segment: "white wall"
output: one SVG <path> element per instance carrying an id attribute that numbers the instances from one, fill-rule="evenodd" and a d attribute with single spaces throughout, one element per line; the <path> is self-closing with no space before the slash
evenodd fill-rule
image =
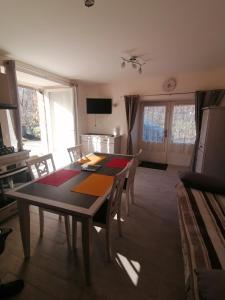
<path id="1" fill-rule="evenodd" d="M 82 92 L 79 98 L 79 108 L 81 108 L 82 119 L 81 132 L 112 133 L 114 127 L 119 126 L 120 130 L 123 135 L 122 144 L 122 152 L 125 153 L 126 149 L 126 140 L 127 130 L 125 110 L 123 95 L 135 94 L 144 95 L 163 93 L 162 87 L 165 77 L 158 77 L 142 78 L 141 75 L 137 74 L 137 80 L 116 82 L 108 84 L 90 84 L 80 83 Z M 177 86 L 175 92 L 194 92 L 197 90 L 201 90 L 225 88 L 225 69 L 217 69 L 206 72 L 198 72 L 173 75 L 177 80 Z M 97 115 L 96 120 L 96 128 L 95 125 L 95 120 L 93 115 L 86 115 L 86 97 L 107 97 L 112 98 L 115 106 L 112 111 L 112 115 Z M 170 96 L 162 97 L 150 97 L 146 96 L 141 98 L 144 101 L 162 100 L 174 100 L 174 97 Z M 134 146 L 136 145 L 138 133 L 137 129 L 138 127 L 138 122 L 136 122 L 133 134 Z M 187 95 L 186 97 L 180 96 L 180 99 L 193 99 L 193 95 Z M 225 99 L 222 103 L 225 107 Z M 175 98 L 179 100 L 179 95 Z"/>

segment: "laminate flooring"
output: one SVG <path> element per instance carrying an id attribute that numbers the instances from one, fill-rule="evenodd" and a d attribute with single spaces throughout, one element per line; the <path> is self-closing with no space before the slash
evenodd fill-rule
<path id="1" fill-rule="evenodd" d="M 31 299 L 36 300 L 62 300 L 85 300 L 89 299 L 98 300 L 126 299 L 161 300 L 184 300 L 184 276 L 179 227 L 178 222 L 175 190 L 174 186 L 178 182 L 177 169 L 169 167 L 166 171 L 155 170 L 141 167 L 137 171 L 135 186 L 135 204 L 130 206 L 130 215 L 127 219 L 123 212 L 123 238 L 118 237 L 116 221 L 113 225 L 112 236 L 112 243 L 113 261 L 109 264 L 106 259 L 105 248 L 105 237 L 104 230 L 93 229 L 93 253 L 92 257 L 93 275 L 93 283 L 91 287 L 86 286 L 85 282 L 82 256 L 80 226 L 78 226 L 79 231 L 77 253 L 67 249 L 64 221 L 59 222 L 57 215 L 45 213 L 45 226 L 43 239 L 39 238 L 39 221 L 38 212 L 35 207 L 31 207 L 31 256 L 30 260 L 24 260 L 20 235 L 18 219 L 17 215 L 0 226 L 12 226 L 13 232 L 7 239 L 5 251 L 0 257 L 0 277 L 5 281 L 21 278 L 25 280 L 25 288 L 20 294 L 10 299 L 23 300 Z"/>

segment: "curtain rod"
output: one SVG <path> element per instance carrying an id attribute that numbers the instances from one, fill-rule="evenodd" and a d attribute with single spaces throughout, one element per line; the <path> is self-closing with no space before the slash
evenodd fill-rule
<path id="1" fill-rule="evenodd" d="M 194 91 L 192 92 L 182 92 L 168 93 L 164 93 L 152 94 L 140 95 L 141 97 L 152 96 L 167 96 L 178 95 L 193 94 L 196 92 Z"/>
<path id="2" fill-rule="evenodd" d="M 160 96 L 165 96 L 180 95 L 195 94 L 196 91 L 190 91 L 188 92 L 183 92 L 167 93 L 162 93 L 152 94 L 138 95 L 141 97 L 145 97 Z M 122 99 L 124 96 L 121 96 Z"/>

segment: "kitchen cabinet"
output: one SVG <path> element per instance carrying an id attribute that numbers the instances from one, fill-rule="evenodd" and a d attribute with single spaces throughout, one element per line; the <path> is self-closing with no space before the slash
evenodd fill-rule
<path id="1" fill-rule="evenodd" d="M 121 145 L 121 136 L 115 136 L 107 134 L 82 134 L 81 137 L 82 150 L 83 154 L 86 154 L 94 152 L 111 153 L 111 154 L 116 153 L 120 153 Z"/>

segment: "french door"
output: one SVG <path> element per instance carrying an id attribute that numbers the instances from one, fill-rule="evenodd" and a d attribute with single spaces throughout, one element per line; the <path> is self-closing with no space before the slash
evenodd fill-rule
<path id="1" fill-rule="evenodd" d="M 187 166 L 190 164 L 195 138 L 195 122 L 194 118 L 195 108 L 193 102 L 164 102 L 150 103 L 146 102 L 141 104 L 140 115 L 141 113 L 140 122 L 139 147 L 143 149 L 142 159 L 147 161 L 164 163 Z"/>
<path id="2" fill-rule="evenodd" d="M 24 149 L 30 150 L 30 156 L 39 155 L 43 155 L 49 153 L 53 153 L 55 162 L 57 167 L 60 167 L 68 163 L 68 157 L 67 148 L 75 145 L 75 133 L 74 110 L 74 105 L 72 89 L 70 88 L 45 90 L 45 92 L 41 92 L 33 88 L 23 87 L 19 87 L 20 106 L 23 143 Z"/>
<path id="3" fill-rule="evenodd" d="M 166 139 L 167 134 L 166 130 L 168 121 L 167 105 L 163 103 L 158 103 L 156 104 L 150 104 L 152 105 L 143 104 L 141 107 L 141 129 L 140 136 L 139 145 L 143 150 L 142 156 L 143 160 L 147 160 L 148 161 L 166 163 L 166 150 L 167 146 Z"/>

